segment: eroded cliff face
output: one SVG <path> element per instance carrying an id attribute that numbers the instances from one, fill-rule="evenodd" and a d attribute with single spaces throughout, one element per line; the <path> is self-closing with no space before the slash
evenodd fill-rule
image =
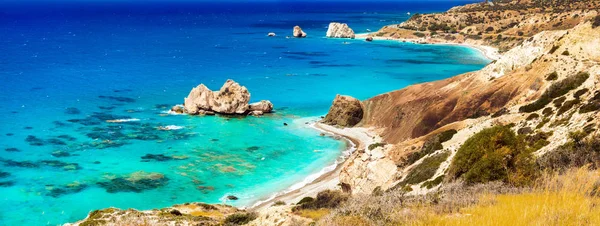
<path id="1" fill-rule="evenodd" d="M 408 184 L 415 193 L 426 192 L 420 185 L 443 175 L 456 151 L 466 139 L 483 129 L 498 125 L 514 124 L 513 130 L 523 133 L 543 133 L 552 134 L 547 140 L 549 144 L 537 151 L 536 155 L 542 155 L 565 143 L 568 139 L 569 133 L 583 128 L 596 129 L 598 124 L 598 109 L 586 113 L 579 111 L 582 107 L 595 101 L 594 96 L 600 94 L 600 47 L 600 27 L 593 27 L 592 22 L 588 20 L 570 30 L 541 32 L 506 53 L 499 59 L 479 71 L 461 75 L 444 80 L 411 86 L 404 89 L 380 95 L 364 101 L 364 118 L 358 126 L 380 128 L 380 134 L 389 145 L 381 149 L 383 156 L 379 158 L 366 158 L 364 153 L 356 153 L 345 163 L 339 181 L 348 186 L 353 193 L 370 193 L 377 187 L 384 189 L 392 188 L 404 179 L 409 171 L 420 164 L 424 158 L 448 151 L 449 156 L 439 167 L 434 176 L 416 184 Z M 583 73 L 589 73 L 589 77 L 580 85 L 563 95 L 566 107 L 551 103 L 534 111 L 523 112 L 520 107 L 537 100 L 554 84 L 567 78 Z M 419 155 L 410 155 L 425 150 L 424 144 L 437 134 L 456 129 L 456 134 L 449 140 L 444 140 L 441 148 Z M 547 78 L 553 74 L 557 77 L 552 79 Z M 412 158 L 420 155 L 420 159 Z"/>

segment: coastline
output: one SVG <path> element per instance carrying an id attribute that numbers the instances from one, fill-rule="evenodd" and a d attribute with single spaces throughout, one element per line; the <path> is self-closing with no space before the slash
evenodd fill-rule
<path id="1" fill-rule="evenodd" d="M 296 203 L 306 196 L 316 196 L 321 191 L 329 189 L 338 189 L 339 179 L 339 174 L 344 164 L 347 160 L 350 154 L 356 151 L 364 150 L 368 144 L 373 142 L 373 139 L 366 128 L 358 127 L 341 129 L 318 122 L 313 122 L 310 127 L 332 136 L 338 136 L 347 141 L 350 145 L 348 149 L 343 152 L 346 155 L 342 155 L 344 161 L 337 162 L 334 169 L 321 175 L 312 181 L 299 188 L 279 194 L 277 194 L 265 200 L 261 200 L 254 203 L 249 209 L 249 210 L 261 212 L 266 211 L 275 203 L 279 201 L 283 201 L 287 204 Z"/>
<path id="2" fill-rule="evenodd" d="M 500 59 L 501 55 L 498 50 L 499 49 L 489 46 L 470 43 L 444 42 L 437 39 L 427 39 L 423 38 L 417 39 L 398 38 L 382 37 L 372 36 L 373 33 L 361 33 L 356 35 L 356 39 L 366 39 L 367 37 L 371 37 L 375 40 L 383 40 L 403 42 L 407 42 L 417 44 L 447 45 L 462 46 L 476 50 L 482 53 L 483 56 L 489 60 L 494 61 Z"/>

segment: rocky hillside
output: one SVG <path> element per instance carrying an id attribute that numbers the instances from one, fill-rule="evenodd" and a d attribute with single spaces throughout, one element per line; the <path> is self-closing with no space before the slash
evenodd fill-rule
<path id="1" fill-rule="evenodd" d="M 568 1 L 558 0 L 549 1 L 535 0 L 498 0 L 455 7 L 444 13 L 428 14 L 415 14 L 408 20 L 400 24 L 387 26 L 372 35 L 377 37 L 416 40 L 429 43 L 443 42 L 458 43 L 470 43 L 497 47 L 502 52 L 509 50 L 542 31 L 549 31 L 570 29 L 596 15 L 595 9 L 600 8 L 600 0 L 572 0 Z"/>
<path id="2" fill-rule="evenodd" d="M 411 86 L 401 90 L 380 95 L 364 101 L 364 116 L 358 126 L 377 129 L 387 144 L 377 148 L 385 153 L 385 158 L 369 159 L 370 151 L 356 153 L 346 162 L 339 179 L 353 193 L 370 193 L 375 190 L 405 187 L 416 193 L 423 193 L 436 188 L 444 180 L 449 180 L 448 170 L 457 152 L 468 139 L 482 130 L 498 126 L 509 126 L 511 131 L 523 138 L 536 157 L 541 157 L 552 152 L 571 140 L 572 132 L 583 131 L 585 135 L 597 132 L 600 106 L 600 48 L 600 28 L 597 23 L 599 15 L 585 20 L 571 29 L 540 32 L 504 54 L 501 58 L 479 71 L 460 75 L 444 80 Z M 596 11 L 589 11 L 589 15 L 597 15 Z"/>

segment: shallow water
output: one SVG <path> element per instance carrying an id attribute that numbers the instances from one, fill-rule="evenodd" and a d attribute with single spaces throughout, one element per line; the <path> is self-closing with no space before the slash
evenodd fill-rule
<path id="1" fill-rule="evenodd" d="M 290 3 L 241 3 L 237 4 L 181 3 L 146 5 L 127 3 L 69 3 L 46 5 L 5 4 L 0 7 L 0 25 L 5 32 L 0 40 L 0 147 L 0 225 L 28 225 L 59 224 L 84 218 L 90 210 L 109 207 L 148 209 L 195 201 L 218 203 L 228 194 L 241 198 L 228 204 L 245 206 L 295 184 L 335 162 L 346 147 L 345 142 L 322 136 L 304 123 L 310 118 L 324 115 L 336 94 L 347 94 L 362 99 L 417 83 L 442 79 L 456 74 L 479 69 L 489 62 L 477 51 L 457 46 L 418 45 L 388 41 L 366 42 L 359 40 L 324 39 L 329 21 L 347 22 L 358 33 L 408 19 L 406 13 L 440 11 L 465 2 L 433 3 Z M 267 99 L 273 101 L 277 113 L 259 118 L 196 117 L 164 114 L 172 105 L 181 103 L 192 87 L 204 83 L 217 90 L 229 77 L 250 89 L 253 101 Z M 286 39 L 294 25 L 301 25 L 310 37 L 303 39 Z M 164 178 L 150 174 L 151 179 L 140 180 L 140 172 L 164 174 Z M 157 127 L 170 125 L 181 126 L 180 130 L 162 131 Z M 107 123 L 115 119 L 132 119 L 122 123 Z M 266 37 L 267 32 L 276 32 L 278 37 Z"/>

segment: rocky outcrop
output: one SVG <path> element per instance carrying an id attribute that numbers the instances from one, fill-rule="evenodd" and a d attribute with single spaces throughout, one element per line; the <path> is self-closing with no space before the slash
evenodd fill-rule
<path id="1" fill-rule="evenodd" d="M 276 34 L 272 32 L 268 33 L 269 38 L 270 37 L 272 37 L 276 36 Z"/>
<path id="2" fill-rule="evenodd" d="M 304 38 L 308 35 L 300 28 L 302 27 L 296 26 L 293 29 L 293 36 L 297 38 Z"/>
<path id="3" fill-rule="evenodd" d="M 243 115 L 251 113 L 254 111 L 261 111 L 261 113 L 270 113 L 274 107 L 270 101 L 263 101 L 253 104 L 248 104 L 250 99 L 250 94 L 246 87 L 242 86 L 233 80 L 227 80 L 219 91 L 212 91 L 202 84 L 192 89 L 188 96 L 184 101 L 184 109 L 186 113 L 193 115 L 214 115 L 215 113 L 224 114 L 234 114 Z M 250 110 L 252 105 L 255 110 Z"/>
<path id="4" fill-rule="evenodd" d="M 335 125 L 345 127 L 351 127 L 356 125 L 362 120 L 363 116 L 363 108 L 362 104 L 358 99 L 348 96 L 338 95 L 337 94 L 335 98 L 331 107 L 328 113 L 322 122 L 329 125 Z"/>
<path id="5" fill-rule="evenodd" d="M 333 22 L 329 24 L 328 29 L 326 35 L 326 37 L 331 38 L 355 38 L 355 34 L 353 30 L 345 23 L 341 23 Z"/>
<path id="6" fill-rule="evenodd" d="M 262 100 L 262 101 L 255 103 L 250 104 L 249 106 L 249 110 L 251 114 L 256 115 L 262 115 L 263 113 L 267 113 L 272 112 L 273 108 L 273 104 L 270 101 L 266 100 Z"/>
<path id="7" fill-rule="evenodd" d="M 373 41 L 373 37 L 369 36 L 367 37 L 366 37 L 365 41 L 369 42 Z"/>

